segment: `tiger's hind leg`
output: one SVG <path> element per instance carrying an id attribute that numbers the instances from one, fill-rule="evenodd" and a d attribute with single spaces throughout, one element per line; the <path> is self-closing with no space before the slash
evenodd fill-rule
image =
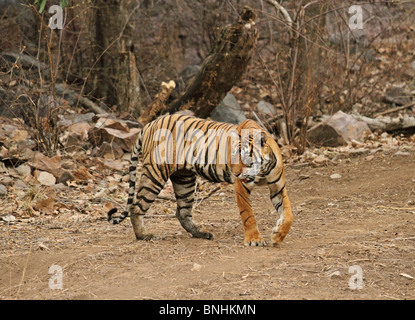
<path id="1" fill-rule="evenodd" d="M 132 205 L 130 208 L 130 217 L 131 221 L 135 234 L 136 238 L 139 240 L 149 240 L 155 237 L 150 234 L 145 233 L 144 221 L 144 217 L 149 208 L 163 188 L 166 181 L 163 179 L 153 174 L 152 174 L 151 170 L 147 170 L 143 167 L 143 172 L 141 175 L 140 179 L 137 193 Z"/>
<path id="2" fill-rule="evenodd" d="M 194 201 L 194 197 L 196 181 L 196 175 L 190 171 L 182 171 L 174 174 L 170 177 L 174 190 L 177 202 L 177 210 L 176 215 L 182 226 L 185 230 L 192 234 L 192 236 L 196 238 L 200 238 L 212 240 L 215 237 L 210 233 L 200 231 L 198 227 L 194 224 L 192 216 L 192 209 Z"/>

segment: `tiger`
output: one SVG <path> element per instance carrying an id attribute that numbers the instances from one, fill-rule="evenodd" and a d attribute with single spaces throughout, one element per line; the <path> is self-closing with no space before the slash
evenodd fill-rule
<path id="1" fill-rule="evenodd" d="M 162 116 L 144 126 L 140 132 L 131 154 L 129 172 L 129 190 L 126 210 L 117 217 L 112 216 L 118 208 L 111 209 L 107 214 L 107 218 L 110 223 L 119 224 L 129 215 L 137 240 L 148 240 L 156 237 L 151 234 L 147 234 L 144 225 L 144 216 L 167 182 L 170 178 L 175 195 L 177 204 L 176 216 L 182 227 L 195 238 L 214 239 L 213 234 L 201 230 L 193 221 L 192 209 L 195 198 L 196 176 L 215 182 L 226 182 L 234 185 L 235 197 L 244 230 L 244 245 L 249 246 L 267 246 L 266 242 L 259 231 L 257 220 L 253 212 L 250 199 L 251 192 L 255 185 L 267 185 L 270 191 L 270 199 L 279 217 L 276 224 L 272 229 L 271 240 L 274 246 L 282 242 L 290 230 L 293 218 L 291 206 L 287 192 L 284 165 L 280 149 L 271 135 L 254 121 L 248 119 L 238 125 L 213 121 L 180 114 Z M 142 163 L 142 170 L 136 192 L 136 174 L 139 157 Z"/>

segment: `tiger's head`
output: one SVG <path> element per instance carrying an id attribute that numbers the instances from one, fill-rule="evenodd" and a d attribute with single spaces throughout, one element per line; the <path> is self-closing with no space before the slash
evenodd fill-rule
<path id="1" fill-rule="evenodd" d="M 277 160 L 273 148 L 276 143 L 272 137 L 260 127 L 259 127 L 257 123 L 251 120 L 246 120 L 238 126 L 236 130 L 231 133 L 231 163 L 230 167 L 233 175 L 245 183 L 249 183 L 254 181 L 256 177 L 265 177 L 274 166 Z"/>

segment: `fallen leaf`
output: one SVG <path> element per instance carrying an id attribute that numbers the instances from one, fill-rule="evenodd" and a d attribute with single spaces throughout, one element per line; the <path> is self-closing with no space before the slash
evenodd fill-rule
<path id="1" fill-rule="evenodd" d="M 27 164 L 36 170 L 45 171 L 49 173 L 50 173 L 57 178 L 58 178 L 63 174 L 64 170 L 62 169 L 61 158 L 57 156 L 50 158 L 46 156 L 41 153 L 36 153 L 35 157 L 33 161 L 27 162 Z"/>
<path id="2" fill-rule="evenodd" d="M 40 211 L 45 214 L 50 214 L 51 216 L 54 212 L 54 203 L 55 201 L 53 193 L 48 199 L 37 202 L 35 206 L 35 210 Z"/>
<path id="3" fill-rule="evenodd" d="M 82 166 L 72 173 L 73 177 L 78 181 L 85 182 L 89 182 L 87 181 L 93 180 L 93 177 L 89 172 L 86 167 Z"/>

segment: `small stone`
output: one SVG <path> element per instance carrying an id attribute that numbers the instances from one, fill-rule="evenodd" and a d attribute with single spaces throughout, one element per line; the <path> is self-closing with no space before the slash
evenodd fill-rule
<path id="1" fill-rule="evenodd" d="M 335 271 L 329 275 L 329 278 L 341 278 L 341 274 L 340 271 Z"/>
<path id="2" fill-rule="evenodd" d="M 327 158 L 325 156 L 321 155 L 317 156 L 313 161 L 316 163 L 321 164 L 327 162 Z"/>
<path id="3" fill-rule="evenodd" d="M 374 155 L 370 155 L 366 157 L 365 158 L 366 161 L 370 161 L 374 159 Z"/>
<path id="4" fill-rule="evenodd" d="M 8 215 L 4 217 L 2 217 L 2 220 L 8 223 L 12 223 L 16 221 L 16 218 L 12 215 Z"/>
<path id="5" fill-rule="evenodd" d="M 24 182 L 21 180 L 17 180 L 14 185 L 15 188 L 19 190 L 27 189 L 28 187 L 25 182 Z"/>
<path id="6" fill-rule="evenodd" d="M 201 270 L 203 266 L 197 263 L 194 263 L 192 268 L 191 271 L 199 271 Z"/>
<path id="7" fill-rule="evenodd" d="M 6 196 L 7 194 L 7 187 L 5 185 L 1 184 L 0 185 L 0 196 Z"/>
<path id="8" fill-rule="evenodd" d="M 48 186 L 52 186 L 56 184 L 56 178 L 51 174 L 47 172 L 41 171 L 37 178 L 37 179 L 41 185 Z"/>
<path id="9" fill-rule="evenodd" d="M 16 168 L 17 173 L 23 177 L 25 177 L 31 174 L 31 170 L 30 166 L 23 164 Z"/>
<path id="10" fill-rule="evenodd" d="M 399 151 L 394 154 L 397 156 L 408 156 L 411 154 L 408 152 L 403 151 Z"/>
<path id="11" fill-rule="evenodd" d="M 340 179 L 343 177 L 339 174 L 335 173 L 336 174 L 333 174 L 329 177 L 334 180 L 335 179 Z"/>

